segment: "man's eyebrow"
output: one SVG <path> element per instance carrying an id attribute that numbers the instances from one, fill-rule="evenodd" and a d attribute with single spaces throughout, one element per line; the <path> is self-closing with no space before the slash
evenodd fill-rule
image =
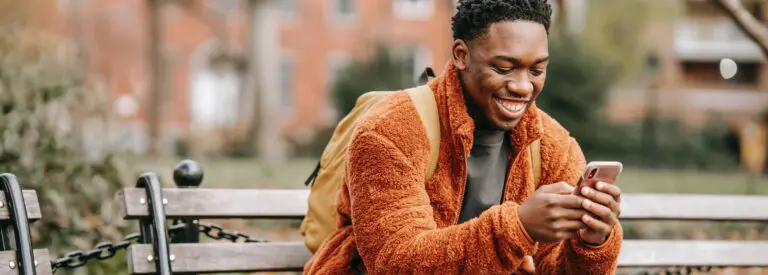
<path id="1" fill-rule="evenodd" d="M 515 64 L 519 64 L 523 63 L 521 59 L 513 57 L 501 55 L 498 55 L 493 58 L 495 59 L 501 59 L 509 62 Z M 549 56 L 544 56 L 534 60 L 533 64 L 537 64 L 545 62 L 549 60 Z"/>

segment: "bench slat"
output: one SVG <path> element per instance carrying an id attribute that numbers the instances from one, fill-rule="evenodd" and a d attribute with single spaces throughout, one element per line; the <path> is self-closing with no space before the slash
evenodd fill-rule
<path id="1" fill-rule="evenodd" d="M 768 221 L 768 196 L 709 195 L 696 195 L 692 194 L 686 195 L 656 194 L 624 194 L 622 198 L 622 208 L 621 219 L 688 220 L 740 221 Z"/>
<path id="2" fill-rule="evenodd" d="M 22 195 L 24 199 L 27 212 L 28 220 L 31 222 L 41 219 L 41 210 L 39 204 L 38 198 L 35 190 L 22 190 Z M 3 207 L 0 207 L 0 221 L 5 221 L 10 220 L 10 215 L 9 210 L 4 192 L 0 191 L 0 199 L 2 202 Z"/>
<path id="3" fill-rule="evenodd" d="M 230 218 L 250 218 L 254 219 L 265 218 L 301 218 L 306 214 L 308 194 L 307 190 L 280 190 L 258 189 L 188 189 L 164 188 L 163 195 L 169 201 L 165 208 L 167 218 L 172 219 L 192 218 L 209 219 L 219 218 L 223 219 Z M 148 216 L 148 204 L 141 204 L 140 200 L 146 197 L 144 189 L 126 188 L 117 193 L 124 211 L 124 219 L 134 219 Z"/>
<path id="4" fill-rule="evenodd" d="M 692 241 L 672 240 L 624 240 L 619 258 L 619 265 L 623 267 L 652 267 L 675 266 L 768 266 L 768 241 L 721 241 L 699 240 Z"/>
<path id="5" fill-rule="evenodd" d="M 311 255 L 302 242 L 284 243 L 212 243 L 196 244 L 170 244 L 171 253 L 176 257 L 171 266 L 174 272 L 198 272 L 202 273 L 231 272 L 299 271 Z M 768 241 L 692 241 L 670 240 L 624 240 L 619 258 L 619 266 L 624 267 L 701 266 L 768 266 Z M 129 248 L 128 260 L 131 274 L 150 274 L 154 272 L 154 263 L 146 260 L 152 251 L 151 245 L 134 245 Z"/>
<path id="6" fill-rule="evenodd" d="M 16 259 L 16 255 L 15 251 L 2 251 L 0 254 L 0 275 L 19 275 L 18 267 L 18 262 Z M 36 260 L 38 264 L 36 268 L 37 275 L 46 275 L 53 274 L 51 267 L 50 259 L 50 255 L 47 249 L 35 249 L 33 252 Z M 9 263 L 15 261 L 17 264 L 13 269 L 10 268 Z"/>
<path id="7" fill-rule="evenodd" d="M 287 271 L 300 271 L 312 255 L 302 242 L 281 242 L 279 243 L 213 243 L 191 244 L 170 244 L 170 253 L 175 257 L 171 264 L 173 273 L 193 272 L 200 273 L 235 272 L 264 272 Z M 155 270 L 154 262 L 148 261 L 147 257 L 152 254 L 152 246 L 147 244 L 137 244 L 129 247 L 127 256 L 130 274 L 153 274 Z"/>
<path id="8" fill-rule="evenodd" d="M 306 214 L 307 206 L 308 190 L 232 189 L 187 189 L 167 188 L 162 191 L 169 202 L 166 206 L 166 215 L 171 219 L 186 218 L 300 218 Z M 621 219 L 628 220 L 719 220 L 742 221 L 768 221 L 768 196 L 691 195 L 645 194 L 623 194 L 622 199 L 622 210 Z M 126 220 L 148 216 L 147 204 L 140 204 L 140 199 L 145 197 L 144 189 L 128 188 L 120 192 Z"/>

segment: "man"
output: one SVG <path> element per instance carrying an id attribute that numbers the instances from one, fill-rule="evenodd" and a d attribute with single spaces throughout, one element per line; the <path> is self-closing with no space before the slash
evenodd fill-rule
<path id="1" fill-rule="evenodd" d="M 618 221 L 620 190 L 614 185 L 598 183 L 595 189 L 587 188 L 580 196 L 572 193 L 585 165 L 585 159 L 578 145 L 560 125 L 534 105 L 534 101 L 543 89 L 548 61 L 548 35 L 552 8 L 543 0 L 461 0 L 453 20 L 454 39 L 452 57 L 442 74 L 429 83 L 437 102 L 441 126 L 440 154 L 434 175 L 425 182 L 429 145 L 423 125 L 409 96 L 403 92 L 372 108 L 366 119 L 358 125 L 357 133 L 349 149 L 347 174 L 338 198 L 339 229 L 327 239 L 305 268 L 305 274 L 507 274 L 532 271 L 531 255 L 537 274 L 614 274 L 623 233 Z M 540 140 L 541 170 L 540 187 L 534 184 L 530 152 L 524 149 L 536 139 Z"/>

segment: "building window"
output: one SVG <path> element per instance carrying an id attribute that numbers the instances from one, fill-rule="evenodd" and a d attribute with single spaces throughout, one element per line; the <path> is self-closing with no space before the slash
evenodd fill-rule
<path id="1" fill-rule="evenodd" d="M 687 84 L 693 88 L 717 88 L 730 86 L 751 87 L 756 87 L 759 83 L 759 63 L 751 62 L 738 62 L 738 68 L 735 76 L 726 80 L 721 77 L 718 62 L 684 62 L 683 67 Z"/>
<path id="2" fill-rule="evenodd" d="M 295 59 L 288 57 L 284 57 L 280 63 L 280 103 L 283 108 L 288 110 L 292 110 L 293 104 L 294 83 L 295 65 Z"/>
<path id="3" fill-rule="evenodd" d="M 354 17 L 356 5 L 355 4 L 355 0 L 334 0 L 332 6 L 332 19 L 337 22 L 344 21 L 351 21 Z"/>
<path id="4" fill-rule="evenodd" d="M 271 0 L 272 4 L 281 15 L 282 16 L 288 18 L 295 18 L 298 13 L 298 0 Z"/>
<path id="5" fill-rule="evenodd" d="M 402 19 L 411 20 L 427 20 L 433 15 L 434 11 L 435 1 L 433 0 L 392 0 L 392 11 L 395 16 Z"/>

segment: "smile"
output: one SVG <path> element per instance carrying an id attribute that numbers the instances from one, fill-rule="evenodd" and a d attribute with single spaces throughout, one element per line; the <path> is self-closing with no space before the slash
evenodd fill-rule
<path id="1" fill-rule="evenodd" d="M 503 99 L 494 95 L 493 100 L 502 108 L 499 108 L 503 111 L 504 115 L 510 118 L 518 118 L 525 109 L 529 102 L 528 100 L 516 99 L 507 99 L 505 98 Z"/>

